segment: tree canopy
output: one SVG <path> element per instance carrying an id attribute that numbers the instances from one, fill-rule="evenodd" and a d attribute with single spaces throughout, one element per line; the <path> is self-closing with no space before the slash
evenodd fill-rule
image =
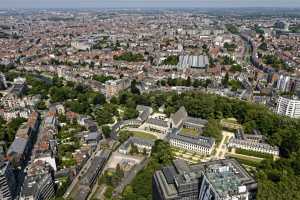
<path id="1" fill-rule="evenodd" d="M 123 195 L 122 200 L 130 200 L 139 199 L 152 200 L 152 177 L 154 172 L 162 167 L 171 163 L 173 159 L 173 155 L 170 146 L 167 142 L 161 140 L 157 140 L 152 150 L 150 161 L 147 166 L 143 170 L 139 172 L 130 185 L 127 186 L 123 192 Z"/>

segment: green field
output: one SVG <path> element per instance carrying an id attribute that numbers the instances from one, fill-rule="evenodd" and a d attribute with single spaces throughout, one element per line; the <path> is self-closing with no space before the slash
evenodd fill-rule
<path id="1" fill-rule="evenodd" d="M 235 154 L 231 154 L 227 157 L 236 159 L 239 163 L 244 165 L 249 166 L 256 168 L 259 164 L 261 161 L 255 159 L 251 159 L 237 155 L 238 154 L 233 155 Z"/>
<path id="2" fill-rule="evenodd" d="M 251 157 L 244 155 L 238 154 L 234 154 L 228 153 L 229 157 L 231 157 L 243 160 L 247 160 L 251 162 L 255 162 L 258 163 L 262 161 L 263 159 L 261 158 Z"/>
<path id="3" fill-rule="evenodd" d="M 190 136 L 195 137 L 199 135 L 199 132 L 193 129 L 186 128 L 182 128 L 181 130 L 181 134 L 188 136 Z"/>
<path id="4" fill-rule="evenodd" d="M 243 155 L 256 157 L 258 158 L 269 159 L 273 159 L 273 155 L 259 152 L 252 151 L 248 150 L 240 149 L 236 149 L 236 153 L 239 154 Z"/>
<path id="5" fill-rule="evenodd" d="M 133 136 L 141 138 L 148 140 L 157 140 L 157 137 L 148 133 L 144 132 L 131 131 L 133 135 Z"/>
<path id="6" fill-rule="evenodd" d="M 229 140 L 229 136 L 226 136 L 224 140 L 224 144 L 227 144 Z"/>

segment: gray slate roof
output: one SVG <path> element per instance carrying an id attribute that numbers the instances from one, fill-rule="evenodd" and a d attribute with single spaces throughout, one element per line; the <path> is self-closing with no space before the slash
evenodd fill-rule
<path id="1" fill-rule="evenodd" d="M 154 118 L 149 118 L 147 121 L 147 123 L 152 124 L 158 126 L 164 127 L 168 127 L 168 122 L 160 119 Z"/>
<path id="2" fill-rule="evenodd" d="M 8 156 L 10 154 L 16 153 L 21 154 L 23 154 L 27 145 L 28 141 L 28 139 L 20 138 L 15 138 L 13 142 L 10 146 L 7 152 Z"/>
<path id="3" fill-rule="evenodd" d="M 208 122 L 209 121 L 200 118 L 188 117 L 187 116 L 185 123 L 188 123 L 193 124 L 206 126 Z"/>
<path id="4" fill-rule="evenodd" d="M 154 144 L 154 141 L 142 139 L 142 138 L 135 137 L 131 137 L 121 145 L 120 148 L 121 149 L 125 150 L 129 148 L 130 145 L 134 144 L 138 144 L 147 146 L 151 146 L 151 148 Z"/>
<path id="5" fill-rule="evenodd" d="M 176 125 L 182 120 L 184 120 L 188 115 L 185 108 L 182 106 L 176 113 L 171 115 L 171 118 L 172 120 L 175 124 Z"/>
<path id="6" fill-rule="evenodd" d="M 214 145 L 215 141 L 213 138 L 209 137 L 201 136 L 196 137 L 198 138 L 191 137 L 181 134 L 180 135 L 180 130 L 176 129 L 173 129 L 171 133 L 168 135 L 169 139 L 175 139 L 183 141 L 189 143 L 203 146 L 209 148 L 210 148 Z"/>
<path id="7" fill-rule="evenodd" d="M 97 140 L 101 138 L 101 134 L 98 132 L 91 132 L 87 135 L 86 140 Z"/>

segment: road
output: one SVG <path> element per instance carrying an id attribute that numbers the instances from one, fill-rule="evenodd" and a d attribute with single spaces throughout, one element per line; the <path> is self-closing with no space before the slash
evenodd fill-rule
<path id="1" fill-rule="evenodd" d="M 122 180 L 118 187 L 116 187 L 114 191 L 113 196 L 117 196 L 122 193 L 125 187 L 132 182 L 132 181 L 140 170 L 142 170 L 149 162 L 149 158 L 147 158 L 144 160 L 139 164 L 133 167 L 133 169 L 131 169 L 128 175 L 122 179 Z"/>

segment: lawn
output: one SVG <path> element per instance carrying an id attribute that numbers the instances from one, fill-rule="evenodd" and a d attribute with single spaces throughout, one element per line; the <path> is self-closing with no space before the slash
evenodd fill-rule
<path id="1" fill-rule="evenodd" d="M 195 137 L 199 135 L 199 132 L 193 129 L 186 128 L 182 128 L 181 130 L 181 134 L 185 135 L 186 136 L 190 136 Z"/>
<path id="2" fill-rule="evenodd" d="M 273 159 L 273 155 L 259 152 L 252 151 L 248 150 L 240 149 L 236 149 L 236 153 L 239 154 L 243 155 L 256 157 L 258 158 Z"/>
<path id="3" fill-rule="evenodd" d="M 243 160 L 247 160 L 253 162 L 259 163 L 260 162 L 264 159 L 261 158 L 251 157 L 240 154 L 234 154 L 228 153 L 229 157 L 231 157 Z"/>
<path id="4" fill-rule="evenodd" d="M 142 132 L 132 131 L 133 136 L 141 138 L 148 140 L 157 140 L 157 137 L 148 133 Z"/>
<path id="5" fill-rule="evenodd" d="M 229 136 L 226 136 L 224 140 L 224 143 L 222 144 L 227 144 L 229 139 Z"/>
<path id="6" fill-rule="evenodd" d="M 247 157 L 242 156 L 237 154 L 229 154 L 228 156 L 229 158 L 233 158 L 237 160 L 240 164 L 247 166 L 250 166 L 256 168 L 259 164 L 261 161 L 262 160 L 251 159 Z"/>

